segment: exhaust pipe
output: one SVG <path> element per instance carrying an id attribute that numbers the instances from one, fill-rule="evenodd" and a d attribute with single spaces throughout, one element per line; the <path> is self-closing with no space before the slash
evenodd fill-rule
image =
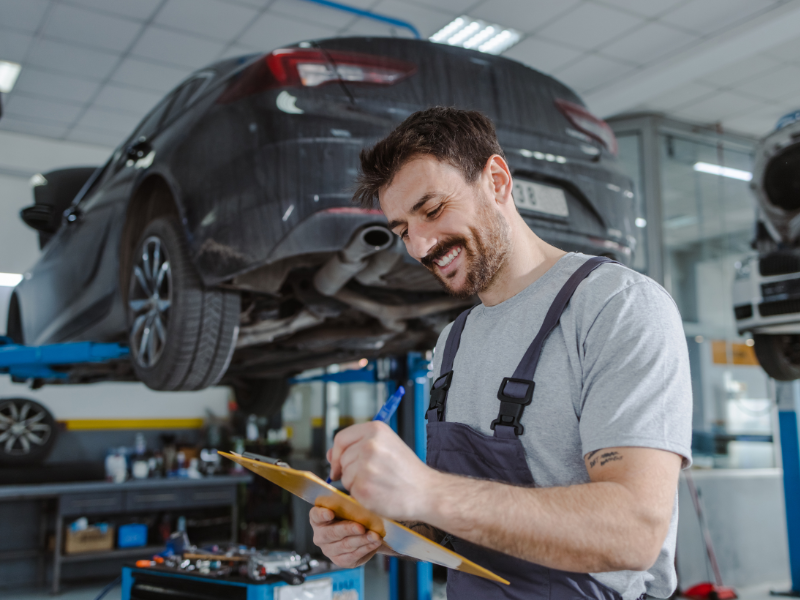
<path id="1" fill-rule="evenodd" d="M 347 282 L 367 267 L 369 257 L 391 246 L 394 241 L 394 236 L 388 229 L 382 226 L 375 225 L 365 227 L 357 231 L 345 247 L 338 253 L 329 259 L 314 276 L 314 285 L 321 294 L 328 296 L 332 296 L 339 292 Z"/>

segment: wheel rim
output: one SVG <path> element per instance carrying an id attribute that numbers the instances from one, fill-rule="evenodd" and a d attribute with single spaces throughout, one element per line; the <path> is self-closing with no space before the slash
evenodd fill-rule
<path id="1" fill-rule="evenodd" d="M 41 447 L 46 444 L 52 433 L 52 427 L 46 422 L 47 410 L 29 401 L 7 401 L 0 404 L 0 442 L 6 455 L 15 456 L 25 456 L 30 454 L 34 447 Z"/>
<path id="2" fill-rule="evenodd" d="M 131 328 L 130 334 L 131 350 L 137 364 L 146 369 L 155 366 L 162 354 L 167 342 L 167 334 L 172 296 L 171 268 L 166 250 L 160 238 L 151 236 L 144 241 L 141 252 L 133 269 L 130 282 L 128 300 Z"/>

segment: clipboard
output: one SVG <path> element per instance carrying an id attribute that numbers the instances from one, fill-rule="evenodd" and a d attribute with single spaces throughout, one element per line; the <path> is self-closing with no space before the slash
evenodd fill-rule
<path id="1" fill-rule="evenodd" d="M 367 509 L 354 499 L 333 487 L 311 472 L 296 470 L 283 463 L 275 462 L 275 464 L 252 459 L 232 453 L 217 452 L 221 455 L 237 463 L 315 506 L 327 508 L 334 512 L 337 518 L 358 522 L 366 528 L 379 534 L 387 545 L 396 553 L 481 577 L 508 585 L 508 581 L 452 551 L 394 521 L 379 515 Z"/>

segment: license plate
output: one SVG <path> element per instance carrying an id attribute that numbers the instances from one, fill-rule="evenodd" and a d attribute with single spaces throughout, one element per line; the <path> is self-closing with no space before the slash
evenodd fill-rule
<path id="1" fill-rule="evenodd" d="M 319 579 L 321 580 L 308 581 L 300 585 L 288 585 L 275 588 L 274 600 L 333 600 L 333 584 L 331 578 Z"/>
<path id="2" fill-rule="evenodd" d="M 513 194 L 516 206 L 521 210 L 531 211 L 559 217 L 568 217 L 569 213 L 566 196 L 563 190 L 559 188 L 517 178 L 514 179 Z"/>

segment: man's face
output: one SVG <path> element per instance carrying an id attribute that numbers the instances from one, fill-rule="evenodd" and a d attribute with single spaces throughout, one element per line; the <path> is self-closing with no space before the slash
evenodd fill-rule
<path id="1" fill-rule="evenodd" d="M 380 192 L 380 203 L 393 231 L 403 239 L 410 255 L 419 261 L 435 275 L 449 293 L 460 298 L 467 298 L 488 289 L 512 248 L 509 227 L 503 215 L 497 210 L 491 192 L 491 181 L 483 175 L 473 184 L 467 183 L 459 170 L 430 156 L 424 156 L 412 160 L 402 167 L 390 184 Z"/>

